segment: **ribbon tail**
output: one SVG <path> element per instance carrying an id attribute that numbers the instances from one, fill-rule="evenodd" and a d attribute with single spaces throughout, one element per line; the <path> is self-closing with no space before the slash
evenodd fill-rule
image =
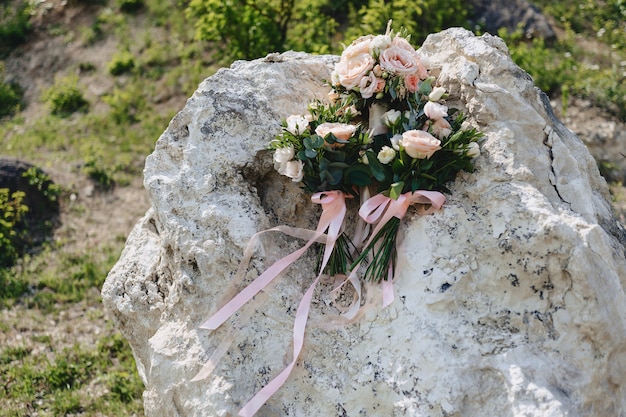
<path id="1" fill-rule="evenodd" d="M 292 362 L 277 376 L 258 392 L 239 412 L 239 416 L 244 417 L 252 417 L 274 393 L 278 391 L 283 384 L 285 383 L 296 364 L 304 343 L 304 336 L 312 299 L 315 288 L 320 279 L 321 275 L 316 278 L 303 297 L 297 310 L 294 323 L 293 358 Z"/>
<path id="2" fill-rule="evenodd" d="M 304 246 L 298 250 L 282 258 L 271 266 L 251 283 L 233 298 L 217 312 L 200 326 L 200 328 L 212 330 L 216 329 L 222 324 L 240 308 L 264 288 L 285 269 L 303 255 L 315 240 L 313 238 Z"/>
<path id="3" fill-rule="evenodd" d="M 386 280 L 383 280 L 382 285 L 383 292 L 382 296 L 383 302 L 383 309 L 393 303 L 395 296 L 393 285 L 393 277 L 394 273 L 393 268 L 390 264 L 388 271 L 388 276 Z"/>
<path id="4" fill-rule="evenodd" d="M 218 347 L 214 352 L 207 363 L 203 367 L 198 374 L 191 379 L 190 382 L 196 382 L 205 379 L 211 375 L 217 366 L 223 356 L 228 350 L 233 341 L 232 336 L 223 340 Z"/>

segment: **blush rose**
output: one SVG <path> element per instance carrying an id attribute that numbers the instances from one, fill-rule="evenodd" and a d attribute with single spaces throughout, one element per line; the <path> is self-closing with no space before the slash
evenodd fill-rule
<path id="1" fill-rule="evenodd" d="M 402 133 L 402 138 L 399 142 L 400 145 L 410 157 L 417 159 L 429 159 L 437 150 L 441 149 L 441 142 L 429 133 L 421 130 L 410 130 Z"/>

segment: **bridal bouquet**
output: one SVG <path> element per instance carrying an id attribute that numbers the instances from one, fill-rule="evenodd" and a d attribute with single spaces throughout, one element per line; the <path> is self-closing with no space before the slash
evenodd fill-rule
<path id="1" fill-rule="evenodd" d="M 476 129 L 464 128 L 464 115 L 456 110 L 450 110 L 445 104 L 446 92 L 428 72 L 406 36 L 389 30 L 384 35 L 360 37 L 345 49 L 332 74 L 332 101 L 327 104 L 317 102 L 310 106 L 307 115 L 292 115 L 284 119 L 282 132 L 270 143 L 276 170 L 297 182 L 302 182 L 304 190 L 311 193 L 338 190 L 347 195 L 358 196 L 366 189 L 377 194 L 368 202 L 364 202 L 360 211 L 363 220 L 377 225 L 367 244 L 349 265 L 338 265 L 331 272 L 349 273 L 366 262 L 365 279 L 379 282 L 393 274 L 397 231 L 408 206 L 414 203 L 439 208 L 445 200 L 441 192 L 449 192 L 446 184 L 455 178 L 459 171 L 473 172 L 472 159 L 481 153 L 477 141 L 481 135 Z M 351 245 L 337 245 L 332 254 L 343 260 L 354 259 L 346 252 Z"/>
<path id="2" fill-rule="evenodd" d="M 360 279 L 383 284 L 383 307 L 393 301 L 393 281 L 396 256 L 396 239 L 400 224 L 410 206 L 416 206 L 418 214 L 426 214 L 442 208 L 448 184 L 461 171 L 473 172 L 472 160 L 480 154 L 480 132 L 465 125 L 465 115 L 446 105 L 447 92 L 430 73 L 419 54 L 411 45 L 409 35 L 393 32 L 389 26 L 385 34 L 360 37 L 345 49 L 331 74 L 329 102 L 316 101 L 309 105 L 307 114 L 290 115 L 283 120 L 281 132 L 270 142 L 275 170 L 301 185 L 303 190 L 311 195 L 311 200 L 323 207 L 316 231 L 300 230 L 299 237 L 306 235 L 309 240 L 303 247 L 277 261 L 232 299 L 200 327 L 215 330 L 301 256 L 314 243 L 323 243 L 318 276 L 303 296 L 296 312 L 294 327 L 294 350 L 292 362 L 241 409 L 240 416 L 252 416 L 285 383 L 302 350 L 306 323 L 315 287 L 324 273 L 344 277 L 344 282 L 351 282 L 360 298 Z M 359 220 L 351 239 L 344 223 L 346 212 L 345 198 L 360 199 Z M 207 377 L 228 345 L 218 348 L 211 361 L 193 380 Z M 245 259 L 249 260 L 251 249 L 246 249 Z M 237 275 L 248 266 L 243 262 Z M 352 306 L 358 309 L 361 303 L 357 300 Z"/>

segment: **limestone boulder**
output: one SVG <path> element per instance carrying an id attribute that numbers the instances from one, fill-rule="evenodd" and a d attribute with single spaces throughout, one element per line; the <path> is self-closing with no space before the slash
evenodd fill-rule
<path id="1" fill-rule="evenodd" d="M 314 416 L 545 417 L 568 416 L 602 417 L 626 415 L 626 234 L 612 213 L 607 186 L 584 144 L 554 116 L 547 100 L 524 71 L 513 64 L 503 40 L 490 35 L 478 37 L 462 29 L 451 29 L 429 36 L 420 51 L 450 95 L 448 105 L 462 109 L 485 135 L 474 174 L 460 173 L 442 210 L 424 217 L 410 211 L 401 225 L 394 303 L 382 309 L 380 288 L 372 283 L 366 286 L 363 316 L 348 326 L 337 322 L 340 302 L 329 295 L 334 284 L 325 281 L 316 291 L 300 361 L 283 387 L 260 409 L 256 416 Z M 104 304 L 131 345 L 145 386 L 144 401 L 146 416 L 232 416 L 291 360 L 293 318 L 300 298 L 315 277 L 316 252 L 309 253 L 243 310 L 238 318 L 211 332 L 198 327 L 210 314 L 242 288 L 230 285 L 247 243 L 256 232 L 281 224 L 313 229 L 321 212 L 297 186 L 274 171 L 267 144 L 279 130 L 280 118 L 304 112 L 311 99 L 324 99 L 328 91 L 324 84 L 337 57 L 288 52 L 249 62 L 237 62 L 204 81 L 159 139 L 145 166 L 145 183 L 153 206 L 134 228 L 118 263 L 111 271 L 102 290 Z M 300 247 L 303 242 L 276 232 L 261 238 L 245 282 L 249 282 L 275 260 Z M 209 378 L 198 382 L 190 381 L 226 339 L 228 347 Z"/>

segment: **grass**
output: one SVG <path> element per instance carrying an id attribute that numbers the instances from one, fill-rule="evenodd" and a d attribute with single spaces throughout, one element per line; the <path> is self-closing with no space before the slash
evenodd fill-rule
<path id="1" fill-rule="evenodd" d="M 134 366 L 134 359 L 126 342 L 119 333 L 112 332 L 103 338 L 95 346 L 82 346 L 77 344 L 57 350 L 51 342 L 41 344 L 47 349 L 36 352 L 24 346 L 6 347 L 0 350 L 0 376 L 3 386 L 0 390 L 0 417 L 27 416 L 35 414 L 42 416 L 61 416 L 80 413 L 81 416 L 99 416 L 104 415 L 127 416 L 142 414 L 141 394 L 142 385 L 136 372 L 129 372 Z"/>

